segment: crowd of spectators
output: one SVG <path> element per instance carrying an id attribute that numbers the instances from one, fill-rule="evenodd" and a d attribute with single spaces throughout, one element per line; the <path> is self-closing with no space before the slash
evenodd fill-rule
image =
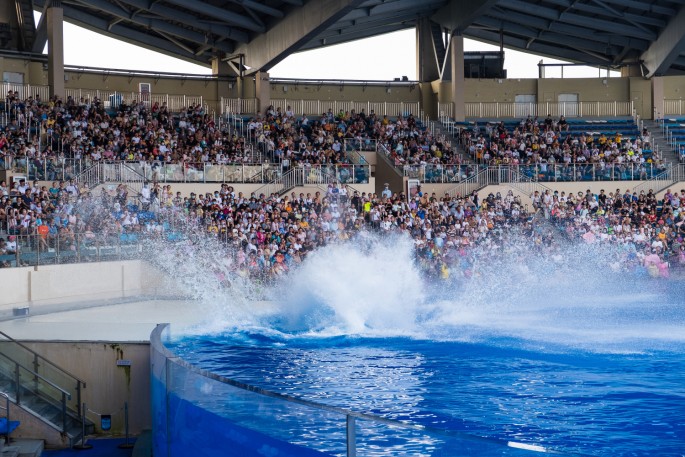
<path id="1" fill-rule="evenodd" d="M 675 193 L 668 189 L 662 201 L 658 202 L 656 197 L 652 191 L 630 192 L 629 188 L 623 192 L 619 189 L 607 193 L 602 189 L 597 195 L 588 190 L 577 194 L 546 190 L 542 193 L 536 191 L 531 197 L 534 209 L 562 231 L 569 240 L 580 243 L 606 243 L 620 246 L 627 254 L 615 268 L 623 268 L 627 265 L 660 268 L 659 275 L 666 275 L 668 265 L 677 266 L 685 266 L 685 214 L 682 209 L 685 204 L 685 189 Z"/>
<path id="2" fill-rule="evenodd" d="M 22 183 L 19 189 L 1 197 L 0 212 L 11 237 L 33 235 L 32 249 L 68 249 L 75 250 L 98 243 L 147 242 L 175 243 L 182 238 L 204 244 L 208 238 L 223 245 L 235 271 L 254 278 L 269 279 L 279 276 L 303 261 L 309 253 L 326 245 L 354 240 L 360 232 L 374 232 L 380 235 L 402 234 L 413 239 L 416 261 L 427 276 L 434 278 L 467 277 L 478 273 L 478 257 L 485 252 L 491 255 L 514 243 L 523 244 L 532 253 L 550 253 L 567 243 L 614 245 L 616 256 L 611 261 L 617 270 L 635 269 L 648 263 L 658 266 L 685 264 L 684 221 L 685 190 L 675 193 L 668 191 L 660 207 L 653 193 L 601 192 L 596 195 L 589 191 L 567 195 L 554 191 L 533 194 L 531 213 L 511 190 L 505 195 L 440 196 L 419 191 L 413 196 L 391 192 L 387 186 L 381 194 L 358 192 L 345 185 L 330 185 L 326 191 L 279 196 L 246 195 L 225 184 L 214 192 L 184 197 L 170 185 L 145 187 L 149 202 L 141 206 L 129 202 L 124 184 L 114 192 L 92 192 L 71 182 L 39 188 Z M 9 249 L 0 242 L 0 255 L 8 253 Z"/>
<path id="3" fill-rule="evenodd" d="M 183 109 L 180 113 L 171 113 L 166 104 L 134 102 L 129 105 L 122 103 L 112 111 L 99 99 L 52 98 L 44 103 L 38 96 L 22 100 L 13 91 L 4 98 L 10 121 L 0 134 L 0 159 L 23 170 L 27 169 L 38 179 L 53 180 L 69 162 L 77 163 L 82 160 L 87 163 L 103 160 L 116 160 L 155 163 L 182 163 L 187 164 L 210 163 L 219 164 L 252 162 L 253 158 L 251 148 L 244 137 L 225 129 L 219 130 L 213 118 L 202 105 L 193 105 Z"/>
<path id="4" fill-rule="evenodd" d="M 639 131 L 631 138 L 624 137 L 620 131 L 610 135 L 606 133 L 586 131 L 580 132 L 570 132 L 569 124 L 562 115 L 557 121 L 549 115 L 543 120 L 529 116 L 512 129 L 507 127 L 504 122 L 488 122 L 483 130 L 476 125 L 473 129 L 463 129 L 460 133 L 460 140 L 468 154 L 479 164 L 494 165 L 544 165 L 595 164 L 601 169 L 614 165 L 629 165 L 660 164 L 660 159 L 653 154 L 651 146 L 652 141 L 648 130 Z"/>
<path id="5" fill-rule="evenodd" d="M 354 110 L 335 113 L 330 109 L 318 116 L 298 115 L 288 106 L 285 110 L 269 107 L 263 116 L 258 116 L 249 120 L 248 125 L 249 136 L 256 138 L 258 147 L 271 161 L 282 161 L 288 166 L 306 166 L 310 164 L 341 164 L 350 163 L 350 159 L 344 150 L 346 142 L 358 149 L 374 148 L 377 142 L 385 147 L 390 158 L 397 167 L 430 162 L 456 163 L 459 159 L 448 142 L 443 138 L 434 137 L 432 132 L 421 125 L 411 113 L 392 119 L 386 115 L 380 116 L 372 110 L 367 114 L 363 108 L 359 113 Z"/>
<path id="6" fill-rule="evenodd" d="M 329 192 L 282 196 L 244 195 L 225 183 L 216 192 L 184 197 L 168 185 L 146 184 L 141 203 L 132 204 L 124 183 L 111 193 L 104 190 L 95 194 L 71 180 L 40 186 L 23 181 L 12 187 L 0 183 L 0 220 L 10 237 L 33 235 L 32 248 L 48 251 L 57 247 L 73 251 L 86 244 L 149 239 L 175 240 L 189 233 L 202 233 L 230 247 L 236 269 L 262 279 L 283 273 L 320 246 L 353 239 L 359 231 L 406 234 L 414 240 L 417 261 L 432 278 L 473 275 L 477 249 L 498 250 L 515 237 L 529 241 L 533 249 L 546 249 L 560 240 L 620 245 L 625 255 L 620 261 L 621 265 L 643 264 L 647 253 L 656 255 L 660 264 L 685 262 L 683 213 L 685 190 L 673 195 L 669 190 L 660 209 L 652 193 L 589 192 L 572 195 L 549 191 L 531 196 L 534 212 L 529 215 L 513 191 L 505 195 L 438 196 L 421 193 L 410 196 L 385 190 L 380 195 L 360 193 L 342 184 L 329 186 Z M 0 137 L 1 154 L 35 162 L 76 158 L 224 163 L 245 160 L 250 139 L 269 159 L 281 161 L 285 167 L 343 163 L 347 160 L 341 143 L 346 139 L 362 142 L 377 140 L 388 145 L 396 164 L 459 162 L 450 146 L 420 127 L 411 115 L 392 120 L 363 112 L 324 113 L 315 120 L 271 107 L 248 123 L 248 139 L 219 131 L 200 105 L 187 108 L 176 119 L 164 105 L 125 104 L 111 117 L 98 100 L 20 100 L 9 93 L 6 101 L 15 115 Z M 631 161 L 644 163 L 642 148 L 650 142 L 647 135 L 628 143 L 620 139 L 569 135 L 564 120 L 540 123 L 528 118 L 511 134 L 499 124 L 483 135 L 465 138 L 477 153 L 491 153 L 500 163 L 586 161 L 590 162 Z M 27 133 L 32 119 L 40 119 L 49 139 L 41 151 Z M 0 255 L 16 251 L 16 238 L 0 242 Z M 556 231 L 540 232 L 538 219 L 549 223 Z"/>

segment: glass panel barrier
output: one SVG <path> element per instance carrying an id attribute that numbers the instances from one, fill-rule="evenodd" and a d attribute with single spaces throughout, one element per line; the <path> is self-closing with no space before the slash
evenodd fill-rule
<path id="1" fill-rule="evenodd" d="M 170 339 L 168 324 L 157 325 L 151 336 L 153 431 L 153 453 L 159 457 L 184 457 L 188 455 L 223 456 L 229 448 L 233 454 L 244 456 L 283 455 L 312 456 L 413 456 L 420 455 L 443 456 L 505 456 L 524 457 L 545 453 L 566 454 L 549 450 L 535 444 L 517 443 L 481 437 L 455 431 L 444 431 L 353 412 L 268 391 L 217 375 L 193 366 L 175 356 L 162 342 Z"/>
<path id="2" fill-rule="evenodd" d="M 2 350 L 0 354 L 0 377 L 4 378 L 8 386 L 7 393 L 19 403 L 31 408 L 30 398 L 37 395 L 49 401 L 60 408 L 64 408 L 74 412 L 79 411 L 79 403 L 81 399 L 80 388 L 85 384 L 31 351 L 27 348 L 0 332 L 0 346 Z M 64 421 L 60 420 L 55 424 L 61 427 Z"/>

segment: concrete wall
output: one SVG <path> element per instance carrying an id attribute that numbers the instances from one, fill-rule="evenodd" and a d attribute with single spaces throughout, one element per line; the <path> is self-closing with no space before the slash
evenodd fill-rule
<path id="1" fill-rule="evenodd" d="M 515 95 L 537 95 L 538 91 L 538 81 L 534 79 L 465 79 L 465 103 L 480 102 L 515 102 Z"/>
<path id="2" fill-rule="evenodd" d="M 568 79 L 544 79 L 538 80 L 538 89 L 537 93 L 539 102 L 558 102 L 558 94 L 575 93 L 579 94 L 579 101 L 629 101 L 629 78 L 570 78 Z"/>
<path id="3" fill-rule="evenodd" d="M 82 398 L 90 411 L 86 416 L 96 424 L 96 432 L 114 435 L 124 435 L 124 403 L 129 405 L 129 431 L 133 436 L 150 427 L 149 343 L 145 342 L 75 341 L 46 341 L 22 340 L 25 345 L 87 383 Z M 36 268 L 0 269 L 0 284 L 7 285 L 0 296 L 0 318 L 6 317 L 13 307 L 28 306 L 32 315 L 63 309 L 76 309 L 93 304 L 100 305 L 104 299 L 119 299 L 132 296 L 155 295 L 157 291 L 166 295 L 180 294 L 171 280 L 145 262 L 139 261 L 111 262 L 40 266 Z M 20 408 L 12 406 L 12 420 L 20 420 L 23 424 L 12 436 L 44 439 L 49 447 L 59 447 L 67 444 L 59 433 Z M 112 415 L 112 429 L 106 433 L 100 429 L 100 417 L 103 413 Z M 131 360 L 131 366 L 117 366 L 117 360 Z"/>
<path id="4" fill-rule="evenodd" d="M 685 77 L 681 76 L 663 76 L 664 96 L 665 99 L 681 99 L 685 98 Z"/>
<path id="5" fill-rule="evenodd" d="M 128 402 L 129 414 L 129 432 L 134 435 L 151 427 L 150 408 L 150 370 L 149 343 L 93 342 L 76 341 L 68 342 L 22 341 L 25 345 L 67 371 L 86 382 L 86 387 L 82 393 L 82 400 L 90 411 L 86 417 L 95 423 L 97 434 L 123 435 L 125 431 L 124 406 Z M 112 429 L 104 433 L 100 427 L 100 415 L 108 414 L 112 416 Z M 117 360 L 127 360 L 131 362 L 131 366 L 117 366 Z M 22 424 L 22 428 L 29 429 Z"/>
<path id="6" fill-rule="evenodd" d="M 503 79 L 465 79 L 465 102 L 513 102 L 518 94 L 537 95 L 538 102 L 556 102 L 560 93 L 578 93 L 580 101 L 635 101 L 639 112 L 644 118 L 652 115 L 651 89 L 652 81 L 637 77 L 614 78 L 599 77 L 593 78 Z M 271 99 L 364 101 L 379 102 L 421 102 L 425 112 L 437 116 L 437 102 L 452 102 L 451 85 L 449 81 L 432 81 L 434 82 L 405 86 L 393 86 L 388 93 L 386 86 L 365 86 L 340 83 L 271 83 L 270 91 Z M 112 90 L 127 92 L 138 92 L 138 83 L 145 82 L 151 84 L 153 94 L 175 94 L 200 95 L 211 105 L 222 97 L 237 98 L 254 98 L 256 94 L 254 76 L 246 77 L 242 85 L 234 84 L 230 87 L 228 81 L 198 81 L 148 76 L 107 75 L 66 70 L 65 88 Z M 25 84 L 48 85 L 48 76 L 42 62 L 34 62 L 24 59 L 0 57 L 0 71 L 23 72 Z M 664 76 L 664 99 L 681 99 L 685 90 L 685 76 Z"/>
<path id="7" fill-rule="evenodd" d="M 584 192 L 589 189 L 597 195 L 602 188 L 606 193 L 615 192 L 618 188 L 622 194 L 627 189 L 631 191 L 636 187 L 644 182 L 642 181 L 598 181 L 596 182 L 588 181 L 586 182 L 559 182 L 539 183 L 542 185 L 541 190 L 547 188 L 561 192 L 563 191 L 567 194 L 571 193 Z M 487 186 L 478 191 L 479 198 L 484 198 L 491 192 L 496 195 L 499 191 L 503 196 L 511 189 L 515 195 L 519 195 L 523 204 L 531 204 L 529 194 L 514 187 L 503 184 Z M 455 184 L 445 184 L 423 183 L 421 185 L 422 192 L 430 194 L 435 193 L 438 198 L 455 188 Z M 677 183 L 669 187 L 673 189 L 681 189 L 685 183 Z M 666 190 L 662 190 L 657 194 L 662 196 Z"/>
<path id="8" fill-rule="evenodd" d="M 394 86 L 386 88 L 385 86 L 370 86 L 334 84 L 325 83 L 319 84 L 304 83 L 300 84 L 288 84 L 271 82 L 271 99 L 288 99 L 354 101 L 362 102 L 366 101 L 375 102 L 416 102 L 421 100 L 421 92 L 418 85 L 409 87 L 405 86 Z M 321 113 L 311 113 L 315 115 Z"/>
<path id="9" fill-rule="evenodd" d="M 180 294 L 179 290 L 173 289 L 164 276 L 143 261 L 125 261 L 58 265 L 43 265 L 35 267 L 12 268 L 0 270 L 0 284 L 12 286 L 3 288 L 3 292 L 0 296 L 0 317 L 11 317 L 15 309 L 28 308 L 29 314 L 40 314 L 63 308 L 63 304 L 93 303 L 138 296 L 154 296 L 161 292 L 165 295 Z"/>

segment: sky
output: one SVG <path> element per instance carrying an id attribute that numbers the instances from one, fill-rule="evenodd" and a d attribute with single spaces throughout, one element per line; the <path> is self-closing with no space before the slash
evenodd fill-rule
<path id="1" fill-rule="evenodd" d="M 293 54 L 271 69 L 269 73 L 272 78 L 335 79 L 391 80 L 398 77 L 407 76 L 409 80 L 416 80 L 416 46 L 414 28 L 349 43 Z M 65 65 L 186 73 L 211 74 L 210 69 L 110 38 L 65 22 L 64 27 Z M 542 58 L 545 63 L 563 63 L 561 61 L 512 50 L 505 49 L 505 66 L 508 78 L 538 78 L 538 63 Z M 588 67 L 565 67 L 563 77 L 606 77 L 606 71 Z M 465 51 L 486 51 L 499 50 L 498 46 L 465 39 Z M 561 67 L 547 67 L 545 77 L 561 77 Z M 102 52 L 103 48 L 110 50 L 116 48 L 116 52 Z M 36 12 L 35 16 L 37 24 L 41 13 Z"/>

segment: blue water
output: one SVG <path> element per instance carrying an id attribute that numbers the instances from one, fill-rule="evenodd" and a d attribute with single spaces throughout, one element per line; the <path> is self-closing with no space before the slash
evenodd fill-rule
<path id="1" fill-rule="evenodd" d="M 170 349 L 196 366 L 243 383 L 307 401 L 446 431 L 419 436 L 380 425 L 357 422 L 360 456 L 523 455 L 493 447 L 483 450 L 450 439 L 461 434 L 485 438 L 488 443 L 524 443 L 571 454 L 598 456 L 685 456 L 685 280 L 647 278 L 620 267 L 624 246 L 605 248 L 595 245 L 558 246 L 549 251 L 531 252 L 529 242 L 500 248 L 487 245 L 468 259 L 472 273 L 468 278 L 454 272 L 446 281 L 428 282 L 416 265 L 411 239 L 371 237 L 318 249 L 271 288 L 259 291 L 272 301 L 266 305 L 250 302 L 251 289 L 234 281 L 230 290 L 215 288 L 203 266 L 185 285 L 188 290 L 205 293 L 192 303 L 208 320 L 190 335 L 172 340 Z M 271 398 L 261 401 L 198 379 L 182 379 L 169 390 L 184 401 L 197 403 L 211 415 L 223 416 L 250 430 L 333 455 L 344 455 L 345 422 Z M 188 406 L 199 422 L 204 416 Z M 672 271 L 672 278 L 682 278 L 683 272 Z M 185 417 L 180 410 L 172 416 L 179 420 Z"/>
<path id="2" fill-rule="evenodd" d="M 188 361 L 223 376 L 294 397 L 392 419 L 507 441 L 529 443 L 565 452 L 599 456 L 684 456 L 685 448 L 685 284 L 672 281 L 629 281 L 583 295 L 577 285 L 553 286 L 526 305 L 506 300 L 474 307 L 455 299 L 433 298 L 435 307 L 423 313 L 411 329 L 371 328 L 355 333 L 346 332 L 331 306 L 317 314 L 316 331 L 292 330 L 282 312 L 257 324 L 232 328 L 225 332 L 183 338 L 173 343 L 172 350 Z M 301 319 L 312 323 L 311 306 Z"/>

